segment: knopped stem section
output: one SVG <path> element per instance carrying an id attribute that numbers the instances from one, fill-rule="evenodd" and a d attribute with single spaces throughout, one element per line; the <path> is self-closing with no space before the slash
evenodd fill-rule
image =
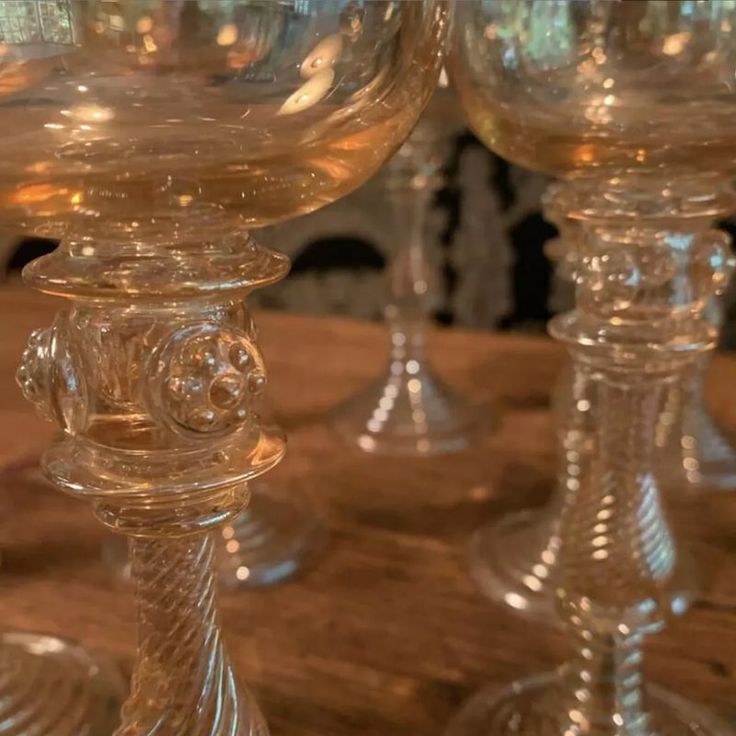
<path id="1" fill-rule="evenodd" d="M 589 462 L 580 465 L 573 492 L 566 495 L 560 521 L 561 539 L 557 590 L 560 610 L 569 631 L 575 654 L 561 670 L 561 694 L 554 719 L 562 733 L 601 736 L 647 736 L 658 732 L 657 715 L 650 710 L 641 672 L 641 645 L 646 634 L 663 626 L 667 614 L 684 610 L 690 590 L 681 573 L 684 569 L 662 502 L 655 475 L 655 437 L 671 386 L 682 379 L 697 356 L 713 345 L 713 331 L 703 316 L 704 303 L 727 276 L 727 237 L 709 228 L 713 219 L 733 206 L 733 196 L 719 181 L 705 177 L 681 183 L 656 179 L 620 177 L 609 181 L 558 185 L 548 199 L 550 213 L 576 225 L 574 269 L 577 309 L 553 321 L 551 333 L 568 345 L 578 375 L 586 381 L 593 425 Z"/>
<path id="2" fill-rule="evenodd" d="M 213 533 L 247 506 L 247 482 L 273 467 L 284 454 L 284 438 L 279 429 L 261 419 L 267 378 L 253 323 L 243 300 L 251 290 L 280 279 L 289 267 L 286 259 L 258 245 L 246 234 L 232 232 L 232 223 L 221 213 L 188 211 L 137 223 L 104 223 L 104 231 L 69 237 L 54 253 L 35 262 L 24 275 L 36 288 L 66 296 L 72 307 L 59 315 L 52 328 L 33 335 L 17 377 L 27 397 L 64 431 L 64 440 L 44 453 L 44 472 L 60 489 L 90 503 L 104 525 L 133 537 L 131 553 L 139 610 L 139 654 L 131 692 L 117 736 L 264 736 L 267 731 L 258 709 L 237 682 L 222 642 L 215 597 Z"/>

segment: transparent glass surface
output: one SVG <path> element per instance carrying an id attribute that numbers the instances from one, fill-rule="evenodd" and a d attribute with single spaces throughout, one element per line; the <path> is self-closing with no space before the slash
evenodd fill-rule
<path id="1" fill-rule="evenodd" d="M 707 362 L 701 359 L 680 386 L 675 386 L 665 399 L 666 404 L 661 427 L 657 437 L 661 453 L 659 472 L 663 482 L 669 488 L 684 488 L 696 494 L 736 490 L 736 450 L 713 418 L 706 404 L 704 386 Z"/>
<path id="2" fill-rule="evenodd" d="M 473 0 L 457 4 L 458 24 L 454 47 L 453 80 L 473 128 L 494 151 L 524 166 L 558 176 L 621 171 L 733 171 L 736 166 L 736 134 L 729 122 L 736 64 L 736 49 L 733 44 L 734 3 L 730 0 L 707 2 L 703 0 L 561 0 L 553 2 L 520 0 Z"/>
<path id="3" fill-rule="evenodd" d="M 219 529 L 216 541 L 216 565 L 220 583 L 228 589 L 253 588 L 277 584 L 295 575 L 316 562 L 327 547 L 329 536 L 324 519 L 310 499 L 300 492 L 298 486 L 285 486 L 271 478 L 265 482 L 258 480 L 250 484 L 252 496 L 247 509 Z M 129 582 L 133 573 L 127 540 L 117 535 L 109 535 L 103 542 L 101 558 L 118 579 Z"/>
<path id="4" fill-rule="evenodd" d="M 8 0 L 2 6 L 23 6 L 37 10 L 53 4 L 64 21 L 40 38 L 35 27 L 16 42 L 5 42 L 0 49 L 0 101 L 3 125 L 0 205 L 20 209 L 24 218 L 93 218 L 139 216 L 176 205 L 187 208 L 200 203 L 223 205 L 250 225 L 263 225 L 308 212 L 347 193 L 370 176 L 410 131 L 432 88 L 437 63 L 438 3 L 320 0 L 285 2 L 202 0 L 43 3 Z"/>
<path id="5" fill-rule="evenodd" d="M 128 0 L 9 1 L 0 5 L 0 213 L 10 225 L 63 236 L 59 249 L 26 268 L 25 279 L 34 287 L 72 300 L 50 328 L 32 334 L 17 377 L 26 397 L 64 430 L 65 439 L 46 453 L 42 465 L 59 488 L 89 502 L 104 525 L 130 538 L 130 560 L 138 600 L 139 658 L 117 736 L 262 736 L 268 729 L 255 702 L 238 682 L 220 634 L 215 582 L 218 534 L 249 503 L 248 481 L 274 466 L 284 454 L 284 434 L 263 416 L 267 373 L 253 321 L 244 301 L 248 292 L 285 276 L 287 258 L 260 246 L 245 230 L 295 216 L 329 203 L 362 183 L 397 149 L 414 124 L 437 82 L 447 18 L 442 0 Z"/>
<path id="6" fill-rule="evenodd" d="M 126 693 L 126 685 L 118 667 L 104 656 L 90 653 L 71 641 L 46 635 L 24 632 L 5 632 L 0 639 L 0 735 L 9 736 L 110 736 L 119 722 L 119 710 Z"/>
<path id="7" fill-rule="evenodd" d="M 390 356 L 384 375 L 338 407 L 332 414 L 332 424 L 342 439 L 366 452 L 402 456 L 429 456 L 462 450 L 475 442 L 489 423 L 484 411 L 446 385 L 434 372 L 427 354 L 427 342 L 431 335 L 433 314 L 440 304 L 441 286 L 437 249 L 440 243 L 430 240 L 437 233 L 429 226 L 435 197 L 444 184 L 444 172 L 454 138 L 462 129 L 462 121 L 457 112 L 457 101 L 446 86 L 438 86 L 426 110 L 409 138 L 377 177 L 393 220 L 397 240 L 388 268 L 385 319 L 389 334 Z"/>
<path id="8" fill-rule="evenodd" d="M 669 613 L 682 608 L 678 591 L 689 590 L 687 566 L 668 521 L 655 473 L 656 437 L 669 391 L 686 377 L 698 355 L 713 346 L 715 332 L 704 316 L 704 303 L 721 288 L 728 275 L 728 237 L 711 228 L 713 221 L 734 209 L 732 179 L 736 162 L 736 134 L 728 119 L 736 97 L 736 3 L 675 0 L 472 0 L 457 4 L 449 68 L 472 126 L 485 143 L 504 157 L 562 179 L 550 190 L 544 206 L 573 254 L 571 269 L 576 288 L 576 310 L 553 320 L 549 329 L 571 352 L 575 372 L 586 384 L 588 410 L 594 418 L 584 454 L 570 448 L 579 465 L 568 481 L 559 517 L 556 592 L 558 610 L 575 653 L 556 675 L 517 683 L 507 691 L 486 690 L 470 701 L 450 727 L 451 735 L 500 733 L 628 735 L 729 733 L 729 728 L 686 701 L 654 692 L 643 682 L 641 647 L 646 634 L 663 628 Z"/>

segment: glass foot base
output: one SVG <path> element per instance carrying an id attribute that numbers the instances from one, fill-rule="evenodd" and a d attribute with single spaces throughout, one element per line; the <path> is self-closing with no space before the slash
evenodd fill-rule
<path id="1" fill-rule="evenodd" d="M 683 487 L 692 492 L 723 491 L 736 490 L 736 449 L 725 436 L 707 411 L 703 407 L 691 409 L 692 415 L 688 423 L 689 427 L 680 435 L 672 436 L 663 453 L 659 464 L 658 473 L 666 484 L 674 490 Z"/>
<path id="2" fill-rule="evenodd" d="M 711 417 L 704 411 L 699 419 L 697 436 L 683 436 L 682 441 L 687 447 L 683 447 L 683 466 L 687 480 L 695 490 L 736 490 L 736 451 L 717 426 Z"/>
<path id="3" fill-rule="evenodd" d="M 525 511 L 511 514 L 477 530 L 470 539 L 468 550 L 469 571 L 484 594 L 496 602 L 508 606 L 527 619 L 547 622 L 558 622 L 555 597 L 555 576 L 561 540 L 557 533 L 558 521 L 556 515 L 545 509 L 537 511 Z M 670 596 L 666 604 L 674 615 L 682 615 L 700 592 L 700 581 L 690 556 L 681 550 L 680 562 L 670 589 Z"/>
<path id="4" fill-rule="evenodd" d="M 627 728 L 617 725 L 613 719 L 614 713 L 601 714 L 601 723 L 581 725 L 571 719 L 563 705 L 570 692 L 564 691 L 558 675 L 554 673 L 520 681 L 504 689 L 489 686 L 470 698 L 448 725 L 444 736 L 550 736 L 594 734 L 598 736 L 612 736 L 635 733 L 647 736 L 731 736 L 731 728 L 695 704 L 660 688 L 652 687 L 647 689 L 647 705 L 652 721 L 647 725 L 638 722 Z"/>
<path id="5" fill-rule="evenodd" d="M 412 375 L 403 373 L 397 376 L 392 375 L 376 383 L 338 407 L 332 414 L 331 421 L 333 428 L 345 442 L 356 445 L 365 452 L 397 456 L 428 456 L 460 451 L 472 445 L 489 429 L 488 410 L 472 404 L 455 394 L 429 372 L 425 371 Z"/>
<path id="6" fill-rule="evenodd" d="M 112 662 L 92 655 L 75 643 L 54 637 L 29 633 L 5 633 L 0 640 L 0 736 L 111 736 L 119 723 L 120 708 L 128 687 L 121 674 Z"/>
<path id="7" fill-rule="evenodd" d="M 553 579 L 561 540 L 556 533 L 556 519 L 548 512 L 541 510 L 514 513 L 479 529 L 472 535 L 468 550 L 470 572 L 486 596 L 497 602 L 509 606 L 525 617 L 536 619 L 554 620 L 555 614 Z"/>
<path id="8" fill-rule="evenodd" d="M 322 519 L 309 502 L 302 494 L 290 493 L 275 486 L 259 484 L 253 494 L 248 509 L 230 524 L 221 529 L 222 542 L 219 546 L 219 570 L 221 582 L 228 587 L 257 586 L 274 584 L 290 577 L 311 563 L 323 550 L 327 540 L 327 531 Z"/>
<path id="9" fill-rule="evenodd" d="M 259 483 L 253 491 L 248 509 L 220 531 L 221 537 L 218 546 L 218 569 L 220 580 L 226 588 L 255 587 L 278 583 L 295 574 L 314 561 L 324 549 L 328 535 L 324 522 L 306 498 L 297 492 L 288 492 L 273 486 Z M 116 535 L 105 540 L 102 552 L 104 561 L 123 579 L 129 580 L 131 574 L 127 540 Z"/>

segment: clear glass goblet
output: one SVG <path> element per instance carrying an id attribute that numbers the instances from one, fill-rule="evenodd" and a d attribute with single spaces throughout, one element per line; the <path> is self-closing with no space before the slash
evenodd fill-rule
<path id="1" fill-rule="evenodd" d="M 390 356 L 386 374 L 335 409 L 332 415 L 332 425 L 342 439 L 369 453 L 405 456 L 430 456 L 464 449 L 477 440 L 484 428 L 485 412 L 447 387 L 432 369 L 427 354 L 432 314 L 439 304 L 440 280 L 436 249 L 428 226 L 435 197 L 444 184 L 444 173 L 454 136 L 463 128 L 456 107 L 457 103 L 447 86 L 439 85 L 412 135 L 379 174 L 381 188 L 391 212 L 397 246 L 388 268 L 388 301 L 384 312 L 390 340 Z"/>
<path id="2" fill-rule="evenodd" d="M 247 506 L 249 481 L 277 464 L 284 452 L 284 434 L 262 415 L 266 370 L 245 296 L 287 274 L 287 258 L 258 245 L 246 230 L 315 210 L 357 187 L 394 152 L 413 127 L 437 80 L 447 13 L 443 1 L 241 0 L 63 0 L 33 3 L 34 32 L 4 41 L 0 48 L 1 206 L 8 221 L 62 236 L 60 248 L 26 268 L 24 277 L 33 287 L 70 300 L 51 327 L 33 334 L 17 377 L 27 397 L 64 430 L 64 440 L 44 453 L 44 471 L 59 488 L 88 502 L 104 525 L 128 537 L 138 605 L 139 649 L 130 698 L 124 706 L 117 736 L 236 736 L 268 732 L 259 709 L 237 679 L 223 643 L 216 599 L 216 531 Z M 48 25 L 62 29 L 49 39 Z"/>
<path id="3" fill-rule="evenodd" d="M 582 459 L 565 493 L 560 514 L 555 590 L 558 608 L 575 653 L 558 673 L 517 683 L 505 691 L 488 689 L 471 699 L 449 726 L 448 734 L 584 734 L 729 733 L 729 728 L 693 704 L 644 684 L 641 667 L 643 638 L 664 626 L 669 613 L 683 608 L 682 591 L 690 590 L 687 567 L 665 512 L 656 477 L 656 433 L 669 388 L 681 381 L 696 358 L 714 344 L 714 331 L 704 315 L 704 304 L 727 278 L 728 238 L 711 225 L 736 205 L 731 185 L 736 162 L 736 137 L 729 119 L 736 95 L 736 4 L 648 0 L 526 0 L 470 1 L 457 4 L 450 65 L 453 79 L 473 128 L 488 145 L 506 158 L 561 178 L 546 203 L 550 218 L 563 227 L 572 221 L 577 229 L 576 310 L 551 321 L 551 333 L 571 351 L 574 375 L 585 381 L 592 422 Z"/>
<path id="4" fill-rule="evenodd" d="M 109 736 L 119 721 L 119 708 L 126 695 L 126 687 L 119 669 L 112 660 L 86 650 L 76 642 L 42 633 L 6 631 L 0 635 L 0 734 L 7 736 L 73 736 L 83 733 L 92 736 Z M 33 35 L 37 28 L 36 2 L 0 3 L 0 38 L 8 41 Z M 65 31 L 49 17 L 45 34 L 51 42 Z M 5 54 L 6 46 L 3 42 L 0 46 Z"/>

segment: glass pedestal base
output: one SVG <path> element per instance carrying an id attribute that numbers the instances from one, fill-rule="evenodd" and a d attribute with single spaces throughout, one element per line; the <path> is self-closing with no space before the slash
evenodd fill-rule
<path id="1" fill-rule="evenodd" d="M 484 594 L 496 602 L 508 606 L 531 621 L 558 622 L 555 599 L 555 578 L 561 539 L 558 532 L 560 518 L 550 510 L 544 509 L 512 513 L 478 529 L 471 537 L 468 549 L 468 559 L 470 572 Z M 675 576 L 667 606 L 674 615 L 680 615 L 686 611 L 701 589 L 699 576 L 689 555 L 682 550 L 681 561 Z"/>
<path id="2" fill-rule="evenodd" d="M 373 384 L 338 407 L 332 414 L 331 422 L 335 430 L 346 443 L 357 445 L 362 451 L 378 454 L 409 457 L 438 455 L 462 450 L 474 444 L 488 428 L 487 412 L 454 393 L 429 371 L 424 370 L 414 374 L 403 372 L 398 375 L 391 375 Z"/>
<path id="3" fill-rule="evenodd" d="M 614 713 L 610 713 L 611 721 L 597 724 L 577 724 L 564 708 L 566 692 L 558 674 L 551 673 L 517 682 L 506 688 L 488 686 L 470 698 L 448 725 L 444 736 L 550 736 L 594 734 L 598 736 L 614 736 L 633 733 L 649 736 L 731 736 L 732 731 L 727 725 L 695 704 L 660 688 L 652 687 L 647 689 L 649 712 L 652 720 L 648 725 L 638 722 L 629 730 L 613 721 Z"/>
<path id="4" fill-rule="evenodd" d="M 218 569 L 221 582 L 228 588 L 238 587 L 270 585 L 290 577 L 311 563 L 323 550 L 327 540 L 327 531 L 322 519 L 305 496 L 295 492 L 290 492 L 275 485 L 258 484 L 258 488 L 253 494 L 248 509 L 231 523 L 222 528 L 222 540 L 218 550 Z"/>
<path id="5" fill-rule="evenodd" d="M 549 620 L 555 617 L 553 579 L 561 540 L 557 533 L 558 519 L 547 510 L 516 512 L 482 527 L 472 535 L 468 550 L 470 572 L 486 596 L 497 602 L 509 606 L 528 618 Z"/>
<path id="6" fill-rule="evenodd" d="M 696 490 L 736 490 L 736 451 L 718 427 L 713 419 L 705 409 L 701 409 L 696 420 L 696 431 L 681 437 L 682 448 L 682 465 L 687 479 L 691 487 Z"/>
<path id="7" fill-rule="evenodd" d="M 0 736 L 111 736 L 118 725 L 120 708 L 127 691 L 127 686 L 121 674 L 113 663 L 103 658 L 94 657 L 80 646 L 64 639 L 32 633 L 5 633 L 0 638 Z"/>
<path id="8" fill-rule="evenodd" d="M 258 483 L 252 494 L 250 503 L 246 511 L 222 528 L 218 551 L 218 570 L 220 581 L 226 588 L 255 587 L 278 583 L 295 574 L 308 565 L 321 553 L 327 541 L 328 533 L 323 521 L 307 498 L 297 492 L 282 489 L 276 485 Z M 116 535 L 107 539 L 103 547 L 103 559 L 123 579 L 130 579 L 131 574 L 127 540 Z"/>

